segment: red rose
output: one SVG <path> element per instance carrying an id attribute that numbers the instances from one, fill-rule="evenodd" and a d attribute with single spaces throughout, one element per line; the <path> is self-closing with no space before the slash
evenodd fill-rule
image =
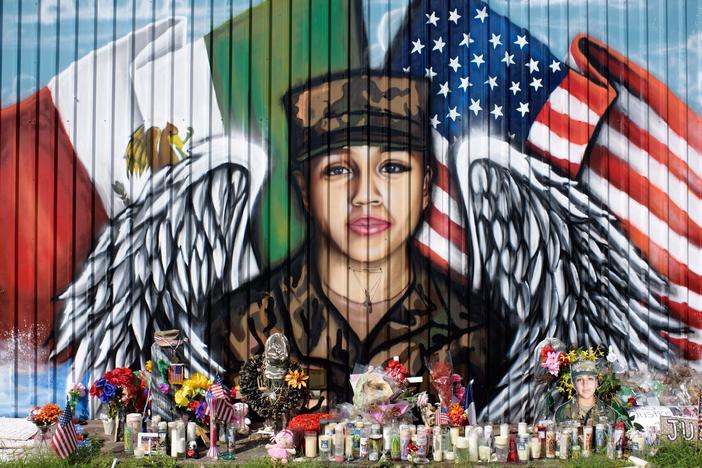
<path id="1" fill-rule="evenodd" d="M 547 345 L 541 348 L 540 355 L 541 362 L 545 362 L 549 353 L 551 352 L 555 352 L 555 348 L 551 345 Z"/>

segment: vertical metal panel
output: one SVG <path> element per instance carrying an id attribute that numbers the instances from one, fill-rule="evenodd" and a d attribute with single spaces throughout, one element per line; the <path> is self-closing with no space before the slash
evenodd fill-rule
<path id="1" fill-rule="evenodd" d="M 1 2 L 0 151 L 0 362 L 0 414 L 21 415 L 36 404 L 60 400 L 69 381 L 90 382 L 113 366 L 143 367 L 156 329 L 180 328 L 190 337 L 189 368 L 234 379 L 243 359 L 260 351 L 267 335 L 277 329 L 288 335 L 295 355 L 332 402 L 350 398 L 346 375 L 358 364 L 380 363 L 397 355 L 418 374 L 431 353 L 451 344 L 456 367 L 476 382 L 477 398 L 487 420 L 538 414 L 535 351 L 541 339 L 556 335 L 568 345 L 611 345 L 634 366 L 664 369 L 678 360 L 698 368 L 702 272 L 700 50 L 702 6 L 690 0 L 455 1 L 435 5 L 419 0 L 121 1 L 13 1 Z M 413 125 L 426 129 L 432 144 L 412 153 L 420 142 Z"/>

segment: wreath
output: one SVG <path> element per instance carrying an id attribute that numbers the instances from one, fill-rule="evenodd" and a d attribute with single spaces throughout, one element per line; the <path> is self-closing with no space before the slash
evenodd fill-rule
<path id="1" fill-rule="evenodd" d="M 307 389 L 303 386 L 295 387 L 284 382 L 282 386 L 276 389 L 277 398 L 273 401 L 259 389 L 259 381 L 264 378 L 263 375 L 264 367 L 262 354 L 246 360 L 240 372 L 240 392 L 245 398 L 251 409 L 263 418 L 273 418 L 278 415 L 287 413 L 298 406 L 305 399 Z M 296 362 L 289 362 L 288 373 L 296 373 L 304 375 L 301 366 Z"/>

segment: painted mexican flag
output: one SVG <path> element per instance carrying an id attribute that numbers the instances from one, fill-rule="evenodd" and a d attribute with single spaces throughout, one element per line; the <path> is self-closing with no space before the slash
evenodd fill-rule
<path id="1" fill-rule="evenodd" d="M 7 227 L 0 260 L 0 320 L 21 330 L 31 329 L 34 321 L 40 323 L 34 342 L 39 349 L 48 337 L 54 320 L 56 298 L 79 272 L 107 220 L 115 217 L 151 183 L 150 175 L 158 168 L 187 156 L 187 147 L 227 134 L 236 134 L 268 150 L 270 175 L 257 212 L 250 215 L 256 222 L 262 265 L 278 263 L 302 241 L 304 235 L 300 212 L 288 209 L 289 192 L 287 159 L 288 141 L 283 95 L 291 86 L 300 85 L 312 76 L 352 69 L 365 65 L 365 37 L 359 3 L 342 0 L 293 2 L 275 0 L 264 2 L 225 23 L 207 35 L 190 43 L 185 18 L 170 18 L 155 22 L 82 57 L 52 79 L 47 86 L 26 100 L 1 110 L 0 137 L 3 143 L 0 155 L 0 225 Z"/>

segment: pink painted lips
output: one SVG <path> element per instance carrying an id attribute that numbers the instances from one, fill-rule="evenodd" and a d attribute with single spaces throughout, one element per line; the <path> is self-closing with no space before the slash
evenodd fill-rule
<path id="1" fill-rule="evenodd" d="M 360 217 L 349 223 L 349 228 L 355 233 L 361 235 L 374 235 L 382 232 L 390 228 L 391 223 L 382 219 L 373 217 Z"/>

